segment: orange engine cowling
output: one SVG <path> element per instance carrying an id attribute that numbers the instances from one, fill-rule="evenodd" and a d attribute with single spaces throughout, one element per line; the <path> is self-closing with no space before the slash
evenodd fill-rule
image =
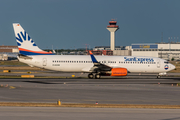
<path id="1" fill-rule="evenodd" d="M 112 69 L 111 70 L 111 76 L 126 76 L 127 74 L 127 69 L 125 68 L 114 68 Z"/>

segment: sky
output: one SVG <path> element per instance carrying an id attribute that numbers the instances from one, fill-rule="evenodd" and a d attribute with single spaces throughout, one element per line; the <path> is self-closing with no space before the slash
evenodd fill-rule
<path id="1" fill-rule="evenodd" d="M 0 45 L 17 45 L 15 39 L 12 23 L 20 23 L 33 40 L 40 48 L 45 49 L 49 49 L 53 47 L 53 49 L 69 49 L 86 48 L 86 43 L 89 48 L 93 48 L 96 46 L 110 46 L 110 33 L 106 28 L 109 23 L 110 19 L 115 19 L 120 29 L 116 31 L 115 40 L 115 46 L 129 46 L 133 43 L 154 43 L 161 42 L 162 38 L 162 31 L 163 33 L 163 42 L 168 42 L 168 38 L 171 37 L 176 41 L 178 36 L 180 38 L 180 0 L 0 0 Z"/>

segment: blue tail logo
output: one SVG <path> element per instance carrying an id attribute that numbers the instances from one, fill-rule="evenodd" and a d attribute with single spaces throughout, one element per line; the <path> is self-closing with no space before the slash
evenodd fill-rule
<path id="1" fill-rule="evenodd" d="M 21 31 L 20 34 L 19 33 L 17 34 L 18 37 L 16 37 L 17 42 L 18 46 L 21 46 L 22 43 L 23 43 L 24 41 L 29 41 L 29 43 L 31 43 L 33 46 L 38 46 L 34 43 L 34 41 L 30 38 L 30 36 L 26 33 L 26 31 L 24 31 L 24 34 Z M 21 36 L 20 35 L 21 34 Z M 21 36 L 23 36 L 21 37 Z"/>

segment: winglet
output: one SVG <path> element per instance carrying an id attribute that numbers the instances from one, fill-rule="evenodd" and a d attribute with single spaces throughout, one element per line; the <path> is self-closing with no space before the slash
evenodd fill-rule
<path id="1" fill-rule="evenodd" d="M 98 63 L 98 62 L 91 51 L 89 51 L 89 53 L 91 57 L 93 63 Z"/>
<path id="2" fill-rule="evenodd" d="M 94 55 L 93 54 L 90 50 L 89 53 L 90 55 Z"/>

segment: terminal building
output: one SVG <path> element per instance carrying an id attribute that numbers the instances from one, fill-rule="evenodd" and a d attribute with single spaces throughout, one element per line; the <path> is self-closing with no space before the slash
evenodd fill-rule
<path id="1" fill-rule="evenodd" d="M 157 57 L 168 60 L 180 60 L 180 43 L 178 42 L 172 42 L 170 43 L 164 43 L 148 44 L 132 44 L 132 56 L 148 56 Z"/>
<path id="2" fill-rule="evenodd" d="M 128 56 L 142 56 L 157 57 L 168 60 L 180 60 L 180 42 L 172 42 L 170 43 L 147 43 L 133 44 L 130 46 L 117 46 L 116 45 L 115 50 L 110 50 L 110 47 L 106 46 L 98 46 L 93 49 L 94 53 L 96 54 L 95 50 L 96 51 L 111 51 L 111 54 L 108 55 Z"/>
<path id="3" fill-rule="evenodd" d="M 115 49 L 114 50 L 110 50 L 112 49 L 108 46 L 97 46 L 93 49 L 92 53 L 93 51 L 93 54 L 98 55 L 103 55 L 101 54 L 106 55 L 116 55 L 127 56 L 131 56 L 131 46 L 115 46 Z"/>
<path id="4" fill-rule="evenodd" d="M 0 46 L 0 53 L 18 53 L 19 52 L 18 47 L 19 46 L 6 46 L 2 45 L 4 46 Z"/>
<path id="5" fill-rule="evenodd" d="M 18 46 L 6 46 L 2 45 L 1 47 L 0 45 L 0 60 L 8 60 L 10 54 L 12 57 L 13 55 L 17 55 L 19 53 Z"/>

